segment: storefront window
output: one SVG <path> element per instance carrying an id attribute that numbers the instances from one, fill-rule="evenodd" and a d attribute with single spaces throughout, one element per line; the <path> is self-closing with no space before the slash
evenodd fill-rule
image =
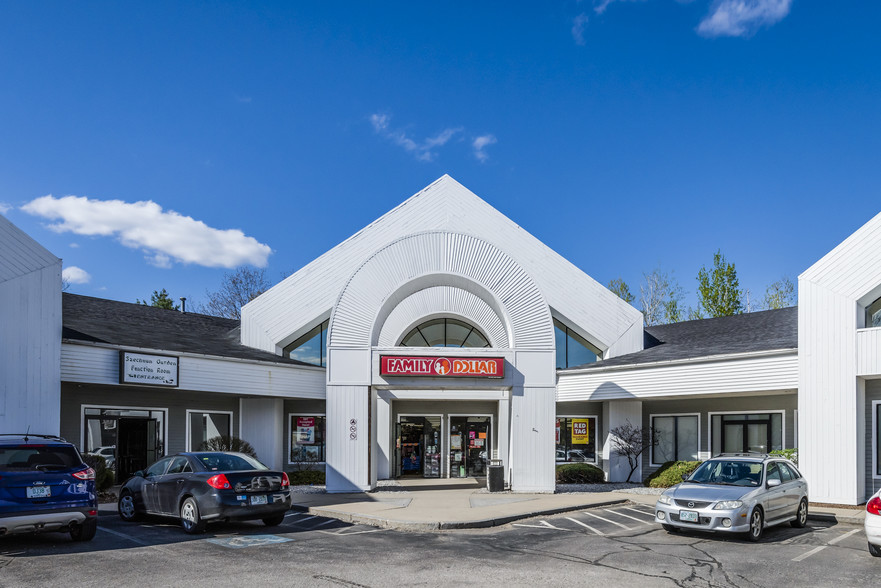
<path id="1" fill-rule="evenodd" d="M 198 451 L 203 449 L 203 444 L 210 439 L 220 436 L 226 436 L 228 437 L 232 435 L 232 412 L 208 412 L 189 410 L 187 411 L 189 428 L 188 451 Z"/>
<path id="2" fill-rule="evenodd" d="M 164 455 L 165 411 L 145 409 L 83 407 L 83 452 L 103 456 L 108 468 L 116 472 L 116 479 L 121 480 L 128 477 L 136 471 L 145 469 Z"/>
<path id="3" fill-rule="evenodd" d="M 724 453 L 740 453 L 745 452 L 768 453 L 773 450 L 783 450 L 783 414 L 779 412 L 774 413 L 736 414 L 718 414 L 712 415 L 712 423 L 713 441 L 712 448 L 713 454 Z"/>
<path id="4" fill-rule="evenodd" d="M 556 368 L 559 369 L 577 366 L 595 362 L 602 356 L 602 352 L 561 322 L 554 319 L 556 354 Z"/>
<path id="5" fill-rule="evenodd" d="M 326 367 L 326 355 L 327 333 L 329 321 L 325 321 L 320 324 L 288 346 L 284 348 L 284 354 L 290 358 L 296 360 L 313 365 L 322 367 Z"/>
<path id="6" fill-rule="evenodd" d="M 699 419 L 697 415 L 667 415 L 652 417 L 652 433 L 658 443 L 652 447 L 651 464 L 659 465 L 669 461 L 696 461 L 698 457 Z"/>
<path id="7" fill-rule="evenodd" d="M 881 298 L 879 298 L 866 308 L 866 328 L 881 327 Z"/>
<path id="8" fill-rule="evenodd" d="M 491 346 L 481 331 L 474 326 L 460 320 L 447 318 L 440 318 L 427 321 L 412 329 L 401 341 L 401 346 L 416 347 L 440 347 L 481 348 Z"/>
<path id="9" fill-rule="evenodd" d="M 596 439 L 597 417 L 557 417 L 555 431 L 556 463 L 573 462 L 581 462 L 596 463 Z"/>
<path id="10" fill-rule="evenodd" d="M 290 417 L 291 442 L 289 459 L 289 463 L 325 463 L 325 416 L 311 415 L 292 415 Z"/>

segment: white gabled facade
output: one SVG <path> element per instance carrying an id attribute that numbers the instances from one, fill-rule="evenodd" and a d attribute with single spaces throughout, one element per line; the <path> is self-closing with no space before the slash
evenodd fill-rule
<path id="1" fill-rule="evenodd" d="M 58 434 L 60 422 L 61 281 L 61 261 L 0 214 L 0 317 L 0 432 L 24 432 L 29 428 L 33 433 Z"/>
<path id="2" fill-rule="evenodd" d="M 881 344 L 881 328 L 865 328 L 865 308 L 881 297 L 881 215 L 880 213 L 799 276 L 798 286 L 799 306 L 799 437 L 800 465 L 811 482 L 811 497 L 814 501 L 849 504 L 857 504 L 865 500 L 872 483 L 877 477 L 877 458 L 872 456 L 871 442 L 878 431 L 873 432 L 871 414 L 872 398 L 867 399 L 866 388 L 875 389 L 874 381 L 881 377 Z"/>

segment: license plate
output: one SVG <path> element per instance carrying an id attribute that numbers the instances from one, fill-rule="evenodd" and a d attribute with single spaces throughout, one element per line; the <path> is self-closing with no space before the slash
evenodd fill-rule
<path id="1" fill-rule="evenodd" d="M 46 498 L 51 496 L 51 488 L 48 486 L 38 486 L 34 487 L 27 487 L 26 492 L 27 498 Z"/>
<path id="2" fill-rule="evenodd" d="M 250 504 L 254 505 L 258 505 L 267 504 L 267 496 L 263 495 L 257 495 L 255 496 L 251 496 L 250 500 Z"/>
<path id="3" fill-rule="evenodd" d="M 697 523 L 699 520 L 698 512 L 694 511 L 683 511 L 685 510 L 679 512 L 680 521 L 685 522 L 692 522 Z"/>

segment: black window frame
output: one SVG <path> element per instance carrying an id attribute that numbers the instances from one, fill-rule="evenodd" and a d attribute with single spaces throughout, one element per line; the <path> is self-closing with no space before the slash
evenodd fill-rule
<path id="1" fill-rule="evenodd" d="M 680 415 L 674 414 L 658 414 L 650 416 L 650 434 L 655 435 L 656 429 L 654 425 L 654 420 L 658 418 L 674 418 L 674 430 L 673 447 L 674 459 L 671 461 L 682 461 L 679 456 L 679 445 L 678 440 L 679 418 L 691 418 L 697 420 L 697 434 L 696 438 L 697 446 L 695 451 L 697 461 L 700 457 L 700 415 L 696 414 L 684 414 Z M 659 462 L 655 460 L 655 450 L 657 445 L 652 443 L 650 451 L 650 466 L 659 466 L 666 462 Z"/>

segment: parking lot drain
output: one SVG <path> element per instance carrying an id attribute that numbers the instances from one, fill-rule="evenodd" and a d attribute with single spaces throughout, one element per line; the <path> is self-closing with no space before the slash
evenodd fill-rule
<path id="1" fill-rule="evenodd" d="M 223 538 L 206 539 L 207 541 L 224 547 L 236 549 L 260 546 L 288 542 L 294 540 L 289 538 L 273 535 L 265 534 L 267 535 L 253 535 Z"/>

